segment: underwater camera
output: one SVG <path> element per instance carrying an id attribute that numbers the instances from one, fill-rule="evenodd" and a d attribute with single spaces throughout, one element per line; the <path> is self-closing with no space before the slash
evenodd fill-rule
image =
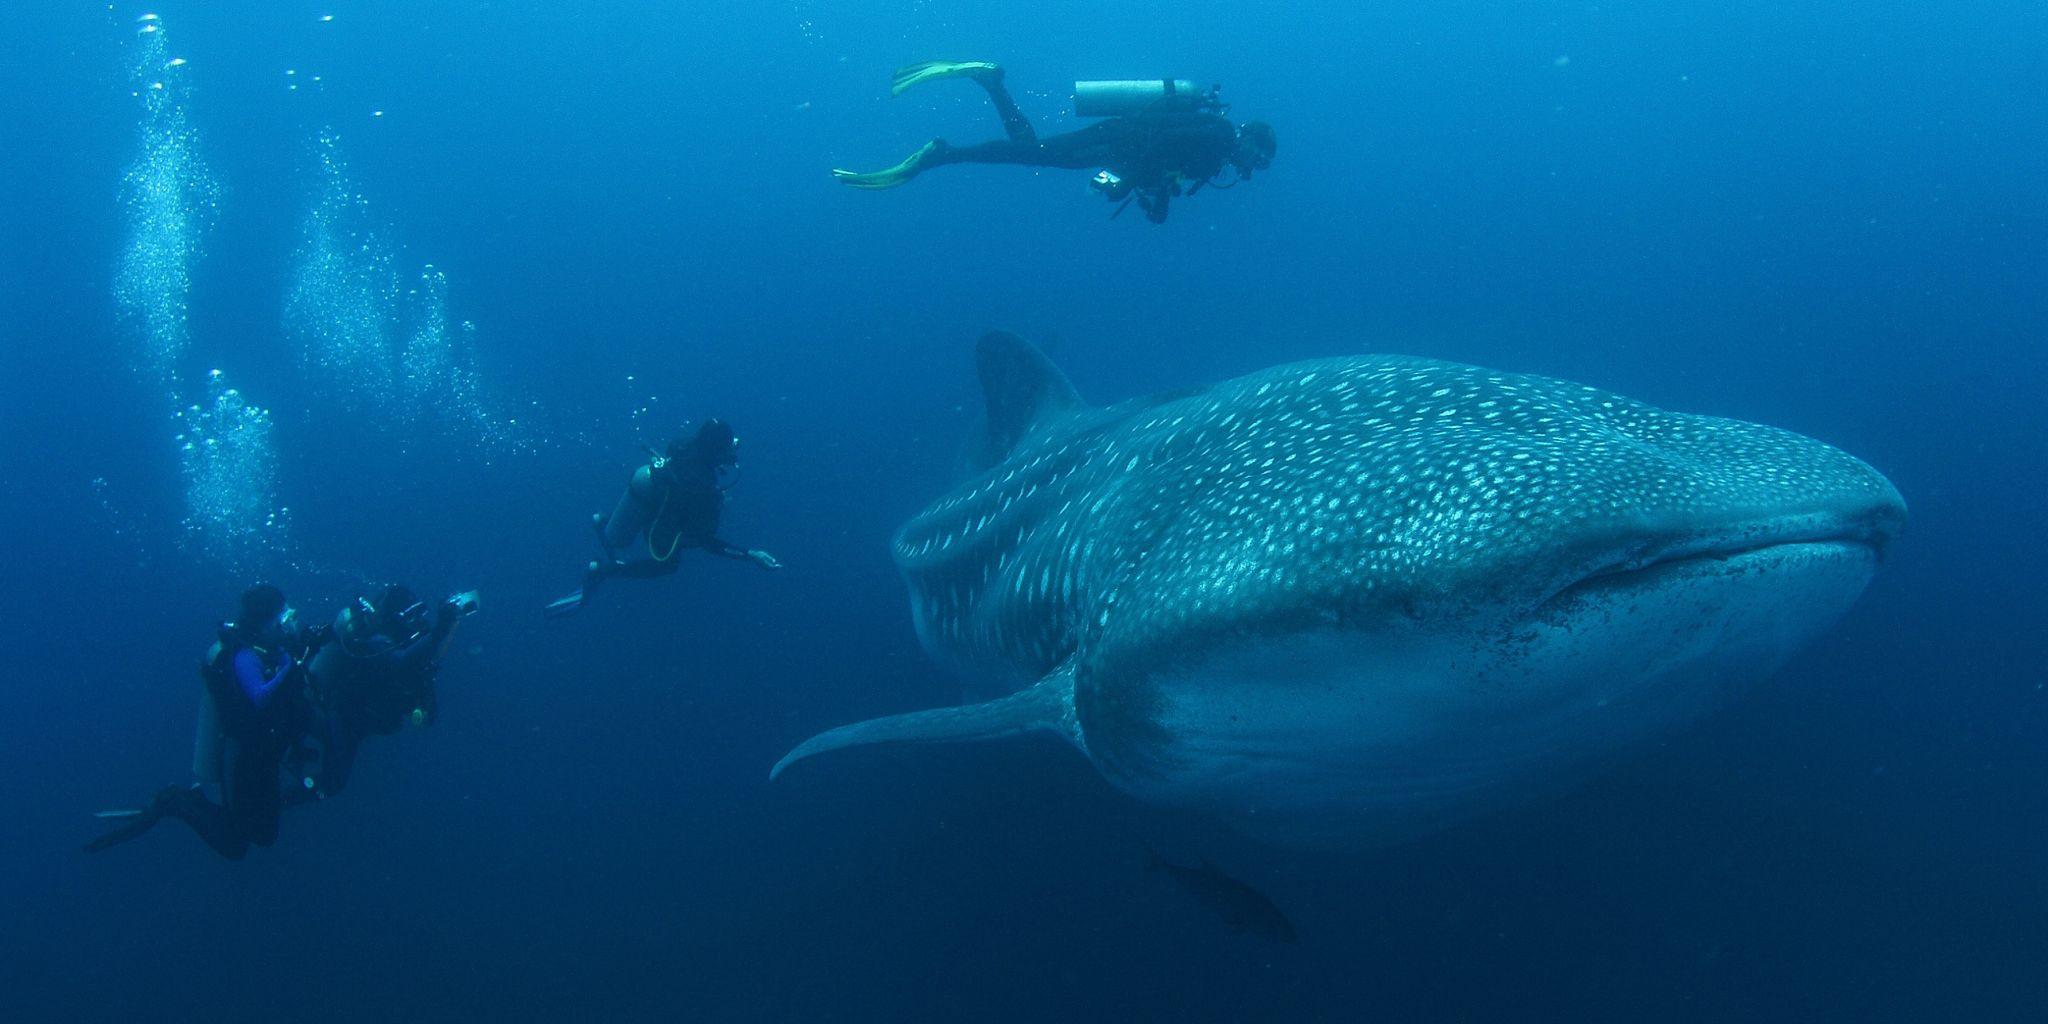
<path id="1" fill-rule="evenodd" d="M 1131 192 L 1133 186 L 1112 171 L 1104 169 L 1097 172 L 1090 180 L 1090 188 L 1102 195 L 1112 202 L 1121 200 Z"/>

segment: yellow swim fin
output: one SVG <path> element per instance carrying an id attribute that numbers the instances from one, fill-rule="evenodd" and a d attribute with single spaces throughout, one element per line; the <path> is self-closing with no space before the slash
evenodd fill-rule
<path id="1" fill-rule="evenodd" d="M 867 190 L 879 190 L 892 188 L 902 185 L 922 171 L 928 158 L 944 144 L 939 140 L 933 140 L 896 165 L 883 170 L 871 172 L 858 172 L 842 169 L 834 169 L 832 173 L 839 182 L 850 187 Z"/>
<path id="2" fill-rule="evenodd" d="M 1002 73 L 1000 66 L 991 62 L 970 62 L 928 61 L 905 66 L 896 70 L 892 77 L 891 95 L 899 95 L 910 87 L 928 81 L 946 78 L 961 77 L 980 78 L 990 75 L 999 77 Z"/>

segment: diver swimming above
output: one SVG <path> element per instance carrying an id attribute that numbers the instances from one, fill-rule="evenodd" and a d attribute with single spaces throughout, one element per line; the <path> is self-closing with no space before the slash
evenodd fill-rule
<path id="1" fill-rule="evenodd" d="M 1183 80 L 1102 81 L 1076 82 L 1076 114 L 1106 119 L 1072 132 L 1041 138 L 1004 88 L 1004 70 L 994 63 L 933 61 L 907 66 L 894 73 L 892 96 L 926 80 L 970 77 L 987 92 L 1003 123 L 1007 139 L 961 147 L 936 138 L 894 167 L 871 173 L 834 169 L 835 178 L 849 187 L 874 190 L 897 187 L 931 167 L 960 163 L 1005 164 L 1097 171 L 1090 186 L 1118 205 L 1113 217 L 1135 200 L 1152 223 L 1164 223 L 1172 197 L 1190 195 L 1211 184 L 1226 189 L 1268 167 L 1278 147 L 1275 130 L 1263 121 L 1230 122 L 1215 87 L 1205 90 Z M 1227 184 L 1215 182 L 1227 166 L 1235 170 L 1236 178 Z"/>
<path id="2" fill-rule="evenodd" d="M 710 418 L 689 440 L 678 438 L 632 473 L 625 491 L 609 516 L 599 513 L 591 517 L 603 557 L 587 566 L 582 587 L 547 605 L 546 614 L 552 619 L 577 612 L 596 588 L 609 577 L 648 578 L 671 575 L 679 569 L 678 553 L 684 548 L 700 548 L 719 557 L 752 562 L 767 570 L 781 569 L 781 562 L 764 550 L 739 548 L 716 536 L 725 493 L 736 479 L 738 439 L 724 421 Z"/>

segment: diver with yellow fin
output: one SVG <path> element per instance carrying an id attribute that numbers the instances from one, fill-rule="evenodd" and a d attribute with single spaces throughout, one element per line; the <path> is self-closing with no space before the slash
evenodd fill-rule
<path id="1" fill-rule="evenodd" d="M 650 452 L 650 460 L 635 470 L 610 516 L 595 513 L 592 518 L 603 557 L 588 564 L 582 587 L 549 604 L 544 611 L 552 619 L 576 613 L 600 584 L 611 577 L 652 578 L 674 574 L 679 568 L 678 554 L 685 548 L 699 548 L 719 557 L 752 562 L 767 570 L 781 569 L 781 562 L 764 550 L 739 548 L 716 536 L 725 494 L 737 479 L 739 441 L 729 425 L 716 418 L 707 420 L 691 438 L 672 440 L 664 453 Z"/>
<path id="2" fill-rule="evenodd" d="M 1075 131 L 1041 139 L 1004 87 L 1004 70 L 994 63 L 933 61 L 907 66 L 895 72 L 892 95 L 929 80 L 963 77 L 975 81 L 988 93 L 1004 126 L 1007 138 L 961 147 L 936 138 L 893 167 L 874 172 L 832 171 L 841 184 L 871 190 L 897 187 L 931 167 L 960 163 L 1005 164 L 1096 171 L 1090 186 L 1117 205 L 1113 217 L 1135 200 L 1152 223 L 1164 223 L 1172 197 L 1191 195 L 1207 186 L 1229 188 L 1269 166 L 1278 146 L 1275 130 L 1263 121 L 1230 122 L 1217 85 L 1204 89 L 1182 79 L 1075 82 L 1075 110 L 1079 116 L 1105 119 Z M 1227 167 L 1236 172 L 1228 184 L 1217 181 Z"/>

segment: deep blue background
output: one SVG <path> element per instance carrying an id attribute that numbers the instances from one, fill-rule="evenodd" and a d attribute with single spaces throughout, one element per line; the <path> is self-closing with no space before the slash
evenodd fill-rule
<path id="1" fill-rule="evenodd" d="M 308 608 L 332 607 L 358 576 L 485 592 L 443 676 L 444 722 L 370 747 L 348 797 L 290 818 L 277 848 L 225 865 L 176 827 L 97 859 L 76 855 L 94 810 L 178 778 L 189 754 L 194 657 L 244 581 L 172 548 L 180 492 L 163 395 L 115 315 L 108 282 L 125 233 L 117 193 L 139 117 L 125 77 L 138 7 L 12 12 L 0 77 L 8 108 L 0 142 L 0 573 L 0 1014 L 12 1019 L 1328 1019 L 2039 1019 L 2048 1009 L 2048 641 L 2043 641 L 2048 397 L 2048 13 L 2037 3 L 1340 4 L 861 3 L 604 4 L 163 4 L 174 51 L 191 59 L 189 111 L 225 197 L 194 274 L 192 370 L 218 365 L 276 414 L 282 492 L 297 518 L 297 568 L 274 570 Z M 1140 819 L 1069 754 L 1041 745 L 851 755 L 767 786 L 765 767 L 819 727 L 948 700 L 953 688 L 917 651 L 883 542 L 892 526 L 941 490 L 972 407 L 970 341 L 998 324 L 1047 340 L 1087 396 L 1107 400 L 1313 355 L 1387 349 L 1572 377 L 1677 408 L 1769 421 L 1839 444 L 1889 473 L 1913 505 L 1911 532 L 1850 619 L 1739 708 L 1570 798 L 1387 852 L 1282 861 L 1275 889 L 1304 932 L 1296 948 L 1232 936 L 1143 864 Z M 538 400 L 546 445 L 495 461 L 358 427 L 322 408 L 279 324 L 290 254 L 312 191 L 311 137 L 330 124 L 403 265 L 446 269 L 453 316 L 477 322 L 485 376 L 509 405 Z M 1163 229 L 1107 214 L 1074 175 L 962 166 L 880 195 L 838 189 L 825 169 L 888 165 L 935 132 L 965 142 L 996 132 L 984 98 L 961 82 L 887 98 L 890 69 L 931 56 L 998 58 L 1042 131 L 1059 130 L 1072 78 L 1164 74 L 1225 82 L 1238 112 L 1279 126 L 1280 158 L 1249 187 L 1183 202 Z M 780 576 L 700 558 L 683 577 L 548 629 L 535 612 L 588 555 L 582 516 L 611 500 L 639 442 L 713 410 L 739 424 L 749 464 L 726 531 L 789 562 Z M 323 74 L 327 89 L 286 93 L 284 67 Z"/>

